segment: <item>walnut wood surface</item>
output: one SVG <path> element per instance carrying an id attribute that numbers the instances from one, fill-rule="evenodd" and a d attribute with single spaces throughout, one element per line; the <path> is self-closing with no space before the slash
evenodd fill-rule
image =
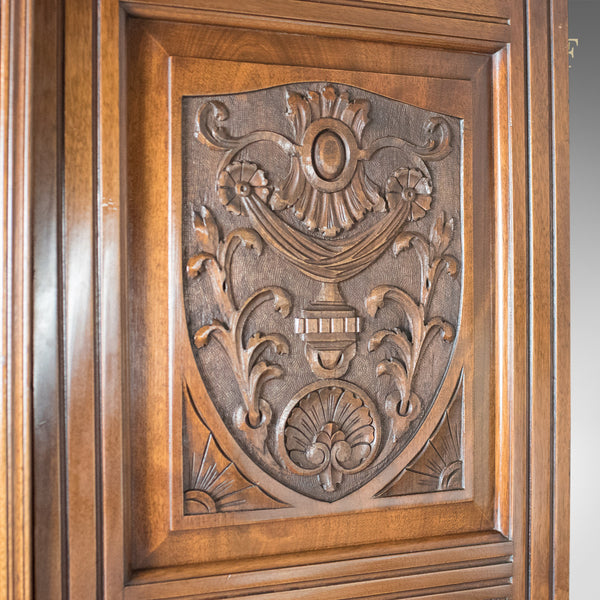
<path id="1" fill-rule="evenodd" d="M 34 25 L 27 4 L 2 1 L 0 7 L 0 127 L 2 134 L 0 177 L 3 199 L 0 221 L 0 255 L 2 259 L 2 273 L 0 299 L 1 314 L 0 321 L 2 364 L 2 397 L 0 411 L 0 597 L 11 599 L 31 598 L 32 590 L 32 533 L 31 394 L 31 355 L 30 351 L 31 329 L 30 309 L 32 300 L 31 287 L 32 266 L 31 261 L 31 166 L 30 127 L 32 112 L 30 91 L 32 63 L 30 39 Z"/>
<path id="2" fill-rule="evenodd" d="M 33 0 L 2 4 L 2 103 L 5 242 L 3 344 L 12 351 L 5 366 L 2 447 L 8 449 L 0 499 L 3 511 L 0 592 L 8 598 L 389 598 L 568 598 L 568 300 L 567 226 L 566 4 L 563 0 L 467 2 L 261 0 L 245 6 L 231 0 L 181 0 L 175 8 L 153 0 L 97 2 Z M 302 290 L 284 283 L 296 258 L 284 257 L 273 281 L 261 280 L 249 247 L 232 264 L 234 297 L 224 300 L 218 316 L 229 332 L 243 299 L 255 290 L 244 270 L 264 287 L 277 286 L 307 302 L 290 304 L 288 317 L 264 314 L 250 323 L 274 343 L 264 360 L 285 370 L 297 355 L 293 376 L 306 379 L 272 409 L 275 426 L 253 441 L 226 414 L 242 406 L 249 433 L 258 430 L 281 383 L 275 378 L 245 396 L 230 364 L 234 352 L 243 364 L 253 343 L 250 332 L 220 357 L 202 314 L 217 298 L 201 247 L 219 227 L 213 257 L 234 227 L 255 228 L 243 199 L 255 194 L 258 209 L 284 211 L 293 240 L 319 240 L 320 247 L 356 236 L 387 215 L 378 198 L 408 202 L 409 181 L 422 202 L 411 207 L 416 230 L 403 228 L 387 248 L 387 260 L 413 261 L 416 270 L 410 294 L 417 307 L 429 291 L 416 247 L 456 235 L 443 251 L 456 260 L 461 286 L 448 288 L 436 315 L 453 326 L 453 353 L 442 357 L 443 340 L 435 347 L 430 389 L 411 388 L 409 358 L 419 337 L 404 317 L 392 316 L 389 285 L 399 299 L 407 284 L 367 274 L 366 294 L 351 288 L 342 275 L 299 263 L 315 281 Z M 231 157 L 228 172 L 190 168 L 202 145 L 189 127 L 202 104 L 276 88 L 303 95 L 311 83 L 377 106 L 410 105 L 415 124 L 420 110 L 446 119 L 461 152 L 459 163 L 450 154 L 427 174 L 415 164 L 398 165 L 374 181 L 378 190 L 348 219 L 318 220 L 297 209 L 305 196 L 264 155 Z M 232 104 L 227 125 L 236 137 L 258 129 L 287 137 L 307 182 L 327 194 L 368 144 L 354 148 L 337 112 L 304 150 L 300 135 L 275 119 L 262 124 L 260 112 L 238 121 Z M 312 432 L 329 449 L 355 435 L 326 404 L 333 396 L 361 417 L 361 436 L 343 466 L 312 472 L 304 457 L 315 457 L 291 431 Z M 385 389 L 393 413 L 386 412 L 357 366 L 395 357 L 377 354 L 391 338 L 406 347 L 399 386 Z M 324 341 L 310 335 L 314 299 L 344 306 L 326 322 L 334 335 L 341 319 L 356 326 Z M 402 417 L 430 400 L 430 409 L 405 439 Z M 418 146 L 428 141 L 388 120 L 385 138 L 403 138 Z M 219 409 L 214 376 L 228 377 L 233 391 Z M 383 318 L 389 309 L 389 322 L 361 338 L 361 320 Z M 372 311 L 358 300 L 379 289 L 383 305 Z M 377 473 L 378 456 L 390 439 L 399 446 Z M 320 409 L 328 422 L 305 421 L 302 412 Z M 458 208 L 435 195 L 443 188 L 459 203 Z M 250 246 L 258 244 L 251 233 L 237 239 Z M 186 184 L 185 174 L 201 179 L 195 189 Z M 286 111 L 284 96 L 268 110 Z M 285 312 L 283 294 L 270 295 Z M 247 181 L 245 162 L 257 165 Z M 191 285 L 203 291 L 190 302 Z"/>
<path id="3" fill-rule="evenodd" d="M 167 457 L 165 451 L 170 443 L 180 445 L 176 434 L 170 437 L 161 424 L 167 416 L 167 405 L 161 400 L 167 394 L 181 394 L 181 377 L 173 368 L 183 371 L 186 383 L 192 391 L 195 401 L 201 407 L 200 414 L 210 425 L 210 430 L 228 455 L 250 480 L 264 489 L 267 484 L 270 496 L 289 505 L 290 509 L 278 509 L 273 515 L 264 510 L 254 515 L 244 511 L 237 513 L 228 513 L 226 523 L 260 521 L 256 525 L 244 530 L 244 543 L 240 544 L 240 530 L 230 529 L 221 530 L 217 540 L 212 540 L 210 551 L 214 559 L 235 555 L 241 558 L 246 548 L 255 548 L 258 541 L 266 536 L 281 538 L 281 519 L 293 517 L 309 517 L 337 513 L 334 521 L 340 525 L 323 532 L 323 537 L 315 537 L 297 520 L 293 540 L 279 542 L 280 551 L 313 551 L 326 545 L 331 545 L 336 538 L 336 544 L 355 544 L 356 540 L 349 536 L 350 527 L 362 527 L 373 530 L 381 541 L 399 536 L 419 535 L 412 527 L 417 526 L 424 532 L 428 519 L 415 520 L 410 523 L 399 521 L 389 512 L 386 527 L 373 528 L 374 513 L 364 512 L 350 515 L 356 502 L 352 497 L 337 499 L 329 505 L 319 505 L 306 499 L 302 501 L 288 489 L 265 477 L 265 467 L 259 469 L 257 463 L 248 456 L 237 449 L 238 440 L 232 439 L 231 430 L 217 416 L 214 405 L 219 398 L 212 399 L 203 392 L 203 384 L 199 379 L 197 366 L 191 358 L 187 331 L 179 329 L 180 325 L 164 322 L 160 328 L 151 325 L 153 318 L 141 315 L 137 312 L 131 316 L 136 324 L 130 331 L 131 352 L 136 352 L 142 347 L 147 358 L 140 356 L 139 367 L 132 376 L 135 383 L 132 388 L 131 409 L 136 414 L 131 423 L 143 425 L 130 430 L 132 438 L 136 440 L 132 447 L 132 459 L 134 463 L 147 461 L 152 456 L 150 463 L 159 464 Z M 130 58 L 133 66 L 128 70 L 132 96 L 143 98 L 147 96 L 144 90 L 154 90 L 153 97 L 147 106 L 138 106 L 131 112 L 130 123 L 131 147 L 136 149 L 130 160 L 130 187 L 132 198 L 129 204 L 130 224 L 129 248 L 133 256 L 140 256 L 130 264 L 134 265 L 130 278 L 133 296 L 142 298 L 147 292 L 146 281 L 153 277 L 155 282 L 153 290 L 157 315 L 163 313 L 166 308 L 165 302 L 179 302 L 182 286 L 179 269 L 173 269 L 168 277 L 168 269 L 163 271 L 165 277 L 160 280 L 149 272 L 148 267 L 154 271 L 156 265 L 167 264 L 164 249 L 153 241 L 165 235 L 164 225 L 171 219 L 178 223 L 182 212 L 185 220 L 190 223 L 185 234 L 190 240 L 189 250 L 184 253 L 179 249 L 179 242 L 173 240 L 168 243 L 173 250 L 171 264 L 187 264 L 187 281 L 202 281 L 205 256 L 208 261 L 208 274 L 222 272 L 217 265 L 225 265 L 224 260 L 208 260 L 208 256 L 228 255 L 225 246 L 221 249 L 215 236 L 210 242 L 210 232 L 219 231 L 219 237 L 225 241 L 227 229 L 223 229 L 223 220 L 227 213 L 222 203 L 241 213 L 236 196 L 217 188 L 216 205 L 211 206 L 210 213 L 197 205 L 197 216 L 193 221 L 188 221 L 189 210 L 180 204 L 181 173 L 184 165 L 179 150 L 185 130 L 177 101 L 169 101 L 163 94 L 167 87 L 160 83 L 167 72 L 162 65 L 162 54 L 157 55 L 157 61 L 151 60 L 156 47 L 147 35 L 145 24 L 135 21 L 131 25 L 132 36 L 140 35 L 139 47 L 132 44 Z M 133 472 L 134 513 L 140 526 L 132 532 L 141 562 L 147 566 L 158 566 L 163 558 L 178 556 L 177 560 L 185 560 L 188 544 L 196 546 L 206 544 L 208 538 L 194 534 L 190 527 L 203 529 L 226 522 L 216 516 L 183 516 L 179 504 L 164 493 L 171 485 L 175 491 L 181 485 L 178 478 L 163 471 L 158 472 L 150 468 Z M 246 65 L 243 75 L 232 62 L 187 60 L 176 61 L 171 71 L 173 78 L 171 89 L 173 98 L 186 97 L 208 90 L 214 89 L 216 80 L 228 91 L 247 90 L 258 75 L 263 82 L 273 84 L 300 79 L 311 81 L 322 81 L 322 72 L 314 69 L 253 65 Z M 477 454 L 469 462 L 468 489 L 456 496 L 457 503 L 450 507 L 451 517 L 448 511 L 433 503 L 423 510 L 431 513 L 431 521 L 440 533 L 456 532 L 481 526 L 481 511 L 487 516 L 487 523 L 493 523 L 493 509 L 491 489 L 492 474 L 488 458 L 483 454 Z M 450 366 L 450 374 L 446 379 L 441 394 L 442 401 L 431 408 L 428 426 L 420 429 L 418 434 L 413 437 L 402 461 L 396 461 L 389 465 L 393 472 L 387 469 L 375 477 L 369 485 L 361 488 L 360 506 L 374 508 L 378 506 L 400 506 L 397 501 L 389 498 L 373 500 L 373 496 L 420 450 L 443 415 L 445 403 L 449 400 L 459 376 L 463 360 L 472 361 L 484 368 L 482 360 L 489 351 L 486 347 L 477 357 L 467 354 L 470 327 L 465 327 L 466 333 L 455 352 L 458 359 Z M 393 84 L 392 93 L 399 98 L 420 104 L 419 96 L 427 82 L 417 87 L 415 78 L 389 75 L 385 78 L 342 70 L 346 60 L 346 53 L 341 53 L 337 59 L 340 68 L 336 74 L 336 81 L 354 82 L 362 88 L 366 85 L 372 89 L 391 92 L 389 86 Z M 470 61 L 462 66 L 466 77 L 470 74 L 476 78 L 466 86 L 460 80 L 456 82 L 451 79 L 446 84 L 457 92 L 446 105 L 447 112 L 457 112 L 459 116 L 477 120 L 483 126 L 481 143 L 485 143 L 487 132 L 485 124 L 489 121 L 484 110 L 474 114 L 467 101 L 469 85 L 481 86 L 489 73 L 486 69 L 473 71 L 474 64 Z M 168 164 L 168 154 L 147 145 L 144 140 L 156 139 L 168 133 L 173 136 L 172 147 L 176 149 L 172 154 L 173 186 L 172 202 L 169 206 L 160 201 L 161 195 L 168 192 L 168 179 L 163 175 Z M 198 357 L 210 349 L 206 335 L 214 328 L 207 322 L 195 318 L 190 321 L 191 327 L 190 332 L 199 346 Z M 145 520 L 143 515 L 149 511 L 156 511 L 164 515 L 163 519 L 172 519 L 175 527 L 182 533 L 178 536 L 172 536 L 159 520 L 152 522 Z M 440 221 L 441 212 L 425 225 L 422 236 L 436 235 L 437 231 L 451 230 L 450 221 Z M 485 190 L 485 173 L 479 169 L 472 177 L 470 169 L 465 169 L 465 196 L 472 197 L 473 177 L 480 181 L 480 188 Z M 211 310 L 211 302 L 223 295 L 207 278 L 206 294 L 211 294 L 206 301 L 194 304 L 204 311 Z M 471 410 L 477 421 L 484 421 L 489 418 L 489 403 L 481 402 Z M 173 125 L 171 132 L 165 131 L 160 106 L 169 107 L 175 107 L 171 114 Z M 478 443 L 486 447 L 490 443 L 487 429 L 471 425 Z M 442 91 L 434 85 L 430 91 L 432 108 L 446 101 Z M 466 322 L 472 322 L 473 312 L 470 292 L 465 298 L 463 313 Z M 282 291 L 276 291 L 275 304 L 288 312 L 289 300 Z M 229 318 L 230 308 L 238 310 L 225 296 L 222 300 L 221 319 Z M 164 350 L 170 336 L 173 340 L 175 360 L 171 365 L 164 360 L 169 356 Z M 311 494 L 318 494 L 319 481 L 315 472 L 313 480 L 299 481 L 296 486 L 312 485 Z M 295 370 L 306 369 L 302 348 L 296 343 L 294 354 L 300 362 Z M 470 164 L 472 138 L 467 134 L 465 144 L 465 161 Z M 398 241 L 397 252 L 406 245 L 410 249 L 413 237 L 408 235 Z M 146 226 L 140 227 L 149 211 L 161 216 Z M 419 281 L 419 259 L 416 250 L 412 256 L 416 269 L 415 282 Z M 474 442 L 470 432 L 466 437 L 467 454 L 471 455 Z M 238 355 L 238 351 L 226 342 L 226 334 L 224 329 L 222 342 L 226 348 L 230 347 L 230 356 Z M 288 267 L 278 267 L 279 271 L 291 280 L 294 272 Z M 393 283 L 384 277 L 379 281 L 373 280 L 367 288 L 367 293 L 371 286 L 383 293 L 376 285 L 382 282 Z M 388 314 L 389 326 L 396 327 L 398 318 L 393 311 Z M 477 253 L 483 257 L 490 250 L 485 248 L 482 235 Z M 467 208 L 467 216 L 464 225 L 467 231 L 471 231 L 471 208 Z M 426 142 L 417 140 L 421 125 L 420 120 L 415 123 L 413 137 L 421 144 Z M 163 363 L 160 369 L 140 368 L 144 360 L 156 366 Z M 197 243 L 203 239 L 207 252 L 198 254 Z M 480 303 L 479 315 L 484 316 L 490 310 L 486 304 Z M 233 291 L 241 305 L 245 293 L 240 294 L 234 283 Z M 471 236 L 466 234 L 468 256 L 472 256 Z M 235 72 L 237 89 L 226 83 Z M 162 377 L 163 369 L 174 374 L 168 381 Z M 259 243 L 248 233 L 244 233 L 249 244 Z M 204 197 L 210 188 L 210 182 L 208 190 L 196 192 L 192 197 Z M 193 117 L 201 104 L 196 102 L 189 116 Z M 260 330 L 268 334 L 271 330 L 266 321 Z M 151 557 L 147 552 L 149 544 L 157 546 Z M 173 473 L 182 472 L 178 462 L 174 462 Z M 320 490 L 321 498 L 325 500 L 330 492 Z M 175 424 L 179 422 L 177 408 L 173 413 Z M 154 493 L 146 494 L 139 492 L 145 489 L 154 489 Z M 189 138 L 194 148 L 198 147 L 198 141 Z M 191 171 L 190 176 L 196 177 L 204 174 Z M 415 293 L 419 296 L 419 288 L 422 284 L 416 283 Z M 484 281 L 488 278 L 489 272 L 480 274 Z M 468 290 L 472 284 L 468 277 L 465 284 Z M 219 383 L 225 381 L 225 370 L 219 379 Z M 276 402 L 287 402 L 286 397 L 280 399 L 276 396 Z M 291 387 L 290 398 L 299 386 Z M 371 137 L 377 139 L 378 132 L 376 128 Z M 359 296 L 355 304 L 364 305 Z M 183 491 L 176 492 L 175 498 L 182 496 Z M 142 399 L 150 397 L 154 399 L 150 403 Z M 249 38 L 249 48 L 256 48 Z M 390 261 L 395 261 L 390 247 Z M 174 454 L 173 461 L 179 461 L 178 454 Z M 153 164 L 153 168 L 147 168 L 148 160 Z M 480 485 L 472 485 L 476 477 Z M 427 528 L 427 534 L 432 534 L 432 528 Z M 141 151 L 145 152 L 143 160 L 137 160 L 142 156 Z M 454 212 L 454 220 L 459 218 L 458 213 Z M 439 185 L 444 188 L 443 176 Z M 277 365 L 285 357 L 277 358 Z M 233 165 L 239 171 L 241 176 L 241 167 Z M 441 199 L 439 209 L 445 204 Z M 243 377 L 239 385 L 245 385 Z M 261 278 L 255 279 L 260 286 Z M 402 250 L 410 255 L 411 250 Z M 249 328 L 248 335 L 255 330 Z M 406 260 L 403 255 L 398 261 Z M 483 318 L 492 319 L 490 314 Z M 315 296 L 309 296 L 307 303 Z M 230 366 L 232 361 L 225 358 Z M 371 348 L 376 351 L 376 343 Z M 293 412 L 290 404 L 290 417 Z M 138 56 L 142 62 L 137 64 Z M 456 228 L 462 230 L 463 224 Z M 202 163 L 193 158 L 195 163 Z M 265 547 L 264 552 L 271 550 Z M 353 94 L 359 93 L 358 88 Z"/>

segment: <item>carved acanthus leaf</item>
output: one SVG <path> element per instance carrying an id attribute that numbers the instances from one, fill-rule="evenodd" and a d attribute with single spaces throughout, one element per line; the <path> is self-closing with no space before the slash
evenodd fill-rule
<path id="1" fill-rule="evenodd" d="M 282 288 L 274 286 L 261 289 L 250 295 L 238 309 L 234 299 L 230 276 L 233 253 L 241 245 L 261 253 L 262 249 L 262 239 L 253 229 L 239 228 L 232 231 L 221 241 L 218 226 L 207 207 L 202 207 L 199 215 L 195 215 L 194 227 L 201 248 L 211 248 L 213 255 L 204 252 L 189 259 L 187 267 L 188 278 L 196 278 L 205 266 L 215 299 L 224 320 L 215 320 L 195 331 L 194 338 L 195 346 L 202 349 L 213 335 L 231 362 L 244 403 L 243 409 L 236 411 L 235 419 L 239 427 L 245 432 L 259 453 L 267 455 L 266 442 L 267 429 L 271 418 L 271 410 L 261 393 L 264 386 L 268 381 L 282 376 L 283 372 L 280 366 L 259 359 L 268 347 L 272 347 L 278 355 L 289 353 L 289 345 L 285 337 L 278 333 L 270 334 L 255 332 L 246 343 L 243 338 L 247 322 L 256 309 L 265 302 L 272 301 L 275 310 L 285 317 L 289 315 L 291 304 L 290 296 Z"/>
<path id="2" fill-rule="evenodd" d="M 389 375 L 396 389 L 387 395 L 385 405 L 386 411 L 391 421 L 391 441 L 397 440 L 421 411 L 422 401 L 413 390 L 413 381 L 421 359 L 434 334 L 441 331 L 443 341 L 451 342 L 455 335 L 455 327 L 437 315 L 427 319 L 429 302 L 441 271 L 441 265 L 446 263 L 448 274 L 455 277 L 458 271 L 458 261 L 452 256 L 445 254 L 452 240 L 454 224 L 452 219 L 446 220 L 443 211 L 432 227 L 428 241 L 420 233 L 405 232 L 398 234 L 392 248 L 393 254 L 397 255 L 411 246 L 415 248 L 421 264 L 421 277 L 420 298 L 418 303 L 406 292 L 394 286 L 381 285 L 373 289 L 366 300 L 366 308 L 372 318 L 388 299 L 392 301 L 406 318 L 409 331 L 402 331 L 401 327 L 376 331 L 369 341 L 368 348 L 369 352 L 377 351 L 385 342 L 395 347 L 396 357 L 389 358 L 379 363 L 376 372 L 378 376 Z M 416 185 L 420 174 L 403 173 L 407 183 Z"/>
<path id="3" fill-rule="evenodd" d="M 200 250 L 210 255 L 216 256 L 220 239 L 218 227 L 212 215 L 206 206 L 201 206 L 199 213 L 194 213 L 193 221 L 193 225 L 197 242 Z"/>
<path id="4" fill-rule="evenodd" d="M 395 256 L 412 246 L 416 250 L 421 266 L 421 280 L 420 303 L 427 309 L 429 302 L 429 298 L 442 271 L 442 265 L 446 265 L 446 273 L 456 280 L 460 269 L 459 261 L 447 252 L 454 233 L 454 218 L 446 219 L 445 213 L 441 212 L 431 229 L 429 239 L 417 232 L 403 231 L 396 238 L 392 248 Z"/>

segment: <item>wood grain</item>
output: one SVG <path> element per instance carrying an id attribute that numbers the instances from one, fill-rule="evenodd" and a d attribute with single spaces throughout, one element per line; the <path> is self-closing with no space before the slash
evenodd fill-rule
<path id="1" fill-rule="evenodd" d="M 358 598 L 547 599 L 568 597 L 568 254 L 567 101 L 566 2 L 401 0 L 259 1 L 243 7 L 232 0 L 182 0 L 175 8 L 159 1 L 81 3 L 74 0 L 2 2 L 3 264 L 3 365 L 1 535 L 0 595 L 10 598 L 61 598 Z M 187 334 L 182 310 L 180 216 L 182 162 L 180 101 L 183 96 L 229 94 L 306 81 L 331 81 L 380 92 L 422 108 L 464 119 L 464 169 L 462 174 L 466 271 L 461 332 L 471 332 L 457 348 L 460 361 L 442 392 L 450 398 L 464 363 L 464 489 L 386 498 L 383 508 L 341 499 L 341 509 L 318 511 L 307 501 L 300 516 L 288 519 L 287 508 L 268 509 L 259 521 L 236 515 L 216 526 L 210 514 L 186 514 L 171 494 L 183 495 L 182 430 L 180 368 L 198 370 L 180 350 Z M 230 440 L 225 457 L 234 451 L 241 477 L 262 484 L 259 467 Z M 325 180 L 338 174 L 324 139 L 319 170 Z M 416 456 L 434 430 L 415 435 L 411 456 Z M 373 495 L 390 482 L 372 479 Z M 229 435 L 224 426 L 211 433 L 220 441 Z M 431 419 L 439 424 L 443 406 Z"/>
<path id="2" fill-rule="evenodd" d="M 64 205 L 62 217 L 63 307 L 64 383 L 66 495 L 65 501 L 72 509 L 67 512 L 66 533 L 69 551 L 68 588 L 70 594 L 83 600 L 96 595 L 89 582 L 98 582 L 100 562 L 96 540 L 99 515 L 97 509 L 98 480 L 97 475 L 97 370 L 95 361 L 96 329 L 96 274 L 94 192 L 94 142 L 89 125 L 93 116 L 92 93 L 93 71 L 90 67 L 92 60 L 92 6 L 76 1 L 65 3 L 64 98 L 65 121 L 64 126 Z"/>
<path id="3" fill-rule="evenodd" d="M 570 382 L 571 363 L 570 328 L 570 222 L 569 199 L 570 181 L 565 167 L 569 162 L 569 122 L 564 116 L 568 111 L 569 98 L 568 81 L 568 62 L 562 50 L 568 42 L 568 10 L 564 3 L 553 2 L 551 6 L 551 25 L 552 53 L 547 59 L 551 65 L 553 132 L 551 143 L 553 187 L 552 205 L 554 225 L 552 240 L 553 264 L 553 291 L 554 305 L 552 350 L 555 364 L 553 422 L 553 497 L 552 518 L 554 555 L 553 560 L 553 591 L 557 600 L 567 600 L 569 596 L 569 547 L 570 525 L 570 494 L 564 492 L 570 488 L 571 387 Z"/>
<path id="4" fill-rule="evenodd" d="M 34 596 L 60 597 L 65 583 L 65 575 L 68 568 L 64 527 L 66 517 L 64 465 L 65 451 L 62 362 L 61 297 L 55 292 L 60 289 L 61 271 L 59 256 L 60 223 L 59 219 L 63 169 L 61 148 L 62 132 L 62 77 L 56 77 L 61 60 L 62 8 L 57 0 L 34 2 L 33 66 L 34 72 L 32 114 L 32 131 L 37 132 L 32 138 L 32 169 L 35 174 L 31 183 L 32 202 L 36 209 L 33 214 L 33 298 L 32 317 L 36 343 L 32 345 L 34 413 L 33 474 L 34 488 L 44 493 L 34 493 L 34 547 L 33 564 Z M 44 513 L 44 519 L 35 517 Z"/>
<path id="5" fill-rule="evenodd" d="M 97 415 L 98 447 L 98 479 L 103 491 L 96 504 L 101 514 L 96 534 L 99 538 L 98 547 L 102 555 L 98 587 L 106 598 L 119 597 L 126 578 L 126 566 L 119 553 L 112 552 L 112 548 L 124 546 L 124 516 L 129 497 L 121 482 L 126 464 L 124 458 L 123 375 L 126 346 L 122 341 L 124 305 L 126 301 L 123 283 L 124 271 L 121 267 L 127 249 L 122 219 L 127 212 L 121 205 L 123 147 L 121 138 L 124 134 L 122 107 L 123 72 L 120 68 L 122 48 L 119 42 L 122 27 L 118 2 L 96 2 L 94 19 L 96 32 L 94 53 L 95 63 L 94 93 L 97 116 L 95 131 L 95 167 L 97 174 L 94 203 L 96 224 L 96 271 L 98 294 L 96 316 L 98 323 L 96 357 L 98 373 Z"/>
<path id="6" fill-rule="evenodd" d="M 339 7 L 325 2 L 311 2 L 309 19 L 305 2 L 294 0 L 283 3 L 274 0 L 264 0 L 242 9 L 231 0 L 215 0 L 199 2 L 194 0 L 179 3 L 177 8 L 166 6 L 162 1 L 127 2 L 124 7 L 131 15 L 148 18 L 201 23 L 260 29 L 266 25 L 270 28 L 295 33 L 317 32 L 325 36 L 391 40 L 400 38 L 423 45 L 442 45 L 446 48 L 466 44 L 473 49 L 508 41 L 511 32 L 504 18 L 483 19 L 470 9 L 461 13 L 450 14 L 446 11 L 432 10 L 415 10 L 402 4 L 370 4 L 358 2 L 346 3 Z M 445 31 L 453 33 L 444 36 Z"/>
<path id="7" fill-rule="evenodd" d="M 395 554 L 391 552 L 383 556 L 335 561 L 297 567 L 292 571 L 284 568 L 255 571 L 250 578 L 245 574 L 230 574 L 186 581 L 173 581 L 160 584 L 150 584 L 151 573 L 143 574 L 133 579 L 127 591 L 126 598 L 138 599 L 154 597 L 165 598 L 176 592 L 183 597 L 196 592 L 201 587 L 206 597 L 224 595 L 229 588 L 236 598 L 245 594 L 260 598 L 283 594 L 292 589 L 297 593 L 303 592 L 305 598 L 319 598 L 326 594 L 343 594 L 351 590 L 370 595 L 374 593 L 385 594 L 394 583 L 394 579 L 399 576 L 411 576 L 407 586 L 399 582 L 395 592 L 424 592 L 431 583 L 427 574 L 432 568 L 445 574 L 438 578 L 442 588 L 450 583 L 447 578 L 447 572 L 454 568 L 460 578 L 461 567 L 473 569 L 464 579 L 483 579 L 489 577 L 492 582 L 503 577 L 506 572 L 506 562 L 512 551 L 512 545 L 507 542 L 449 549 L 420 551 L 416 545 L 413 552 Z M 361 577 L 369 580 L 368 585 L 361 586 Z M 472 558 L 475 554 L 479 557 L 475 562 Z"/>
<path id="8" fill-rule="evenodd" d="M 2 277 L 0 302 L 1 316 L 0 326 L 2 350 L 2 398 L 0 409 L 0 595 L 9 600 L 25 600 L 32 597 L 32 537 L 31 404 L 31 251 L 31 136 L 32 34 L 33 26 L 31 3 L 3 1 L 0 6 L 0 130 L 2 135 L 0 181 L 3 198 L 2 212 L 0 218 L 0 253 L 2 257 Z"/>
<path id="9" fill-rule="evenodd" d="M 566 47 L 566 14 L 557 2 L 552 1 L 545 5 L 532 2 L 527 3 L 526 21 L 528 32 L 528 131 L 530 142 L 535 151 L 530 154 L 529 181 L 537 184 L 529 187 L 529 279 L 530 293 L 536 302 L 530 302 L 529 333 L 532 350 L 530 357 L 530 409 L 532 421 L 545 423 L 543 427 L 530 429 L 531 481 L 530 485 L 532 520 L 530 527 L 531 576 L 530 583 L 532 596 L 568 598 L 568 582 L 565 565 L 569 561 L 564 554 L 555 556 L 541 549 L 555 547 L 556 541 L 568 539 L 569 521 L 566 517 L 566 481 L 557 487 L 556 472 L 566 473 L 567 452 L 565 446 L 565 436 L 569 426 L 569 360 L 562 357 L 569 357 L 568 296 L 565 273 L 568 265 L 568 175 L 557 169 L 557 160 L 565 159 L 568 133 L 564 116 L 568 111 L 565 71 L 567 60 L 557 49 Z M 552 464 L 552 477 L 543 476 L 542 465 Z M 552 65 L 565 78 L 557 84 Z M 545 28 L 539 28 L 533 24 L 543 21 Z M 566 543 L 563 552 L 568 552 Z"/>

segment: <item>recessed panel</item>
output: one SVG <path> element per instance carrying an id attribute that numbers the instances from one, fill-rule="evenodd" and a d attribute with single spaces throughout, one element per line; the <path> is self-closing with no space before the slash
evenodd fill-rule
<path id="1" fill-rule="evenodd" d="M 215 571 L 246 568 L 237 561 L 277 556 L 293 565 L 334 547 L 351 553 L 366 544 L 406 544 L 450 534 L 475 534 L 493 541 L 493 438 L 487 342 L 490 304 L 485 298 L 492 272 L 480 266 L 493 263 L 488 173 L 483 168 L 489 119 L 484 99 L 489 82 L 477 56 L 456 54 L 460 79 L 438 77 L 411 47 L 380 65 L 386 74 L 345 68 L 346 59 L 336 53 L 337 69 L 174 56 L 170 59 L 143 29 L 131 29 L 141 36 L 139 52 L 131 42 L 128 210 L 131 321 L 129 350 L 137 357 L 131 375 L 129 415 L 132 563 L 138 569 L 187 566 Z M 473 329 L 476 322 L 486 345 L 475 352 Z M 479 155 L 474 159 L 474 131 L 480 132 Z"/>

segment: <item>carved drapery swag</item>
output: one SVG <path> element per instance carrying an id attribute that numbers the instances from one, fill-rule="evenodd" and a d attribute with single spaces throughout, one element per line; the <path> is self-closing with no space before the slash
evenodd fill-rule
<path id="1" fill-rule="evenodd" d="M 215 408 L 240 448 L 270 477 L 301 494 L 330 503 L 356 491 L 395 460 L 427 419 L 444 379 L 458 332 L 461 301 L 461 128 L 459 119 L 435 114 L 346 85 L 325 83 L 289 85 L 243 94 L 183 100 L 183 221 L 184 295 L 187 323 L 196 363 Z M 192 483 L 203 478 L 199 466 L 188 458 L 189 483 L 185 498 L 189 506 L 225 506 L 222 496 L 212 505 Z M 455 470 L 449 487 L 462 487 L 461 448 L 455 444 L 448 460 Z M 462 420 L 453 409 L 453 427 L 460 429 Z M 202 409 L 196 405 L 189 419 L 200 419 Z"/>

